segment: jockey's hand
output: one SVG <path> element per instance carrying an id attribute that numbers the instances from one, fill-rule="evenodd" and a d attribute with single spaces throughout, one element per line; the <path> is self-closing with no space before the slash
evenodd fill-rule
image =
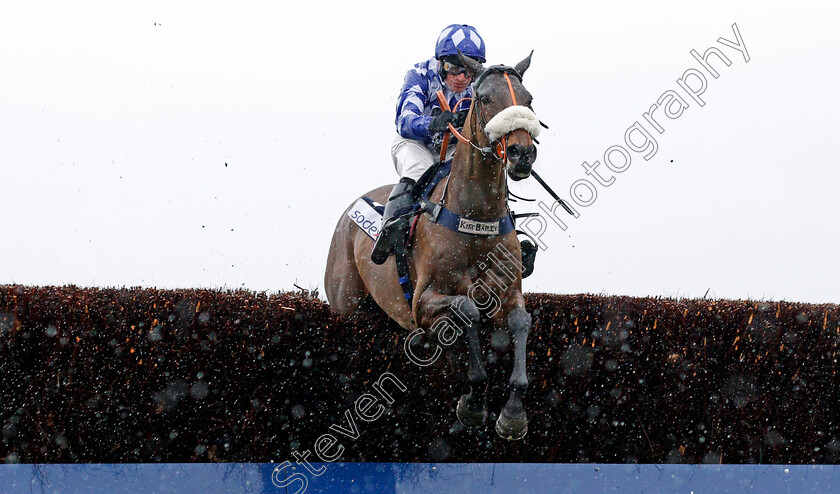
<path id="1" fill-rule="evenodd" d="M 464 126 L 469 109 L 465 109 L 467 110 L 462 110 L 456 113 L 455 114 L 455 118 L 452 123 L 456 128 L 460 128 Z"/>
<path id="2" fill-rule="evenodd" d="M 428 129 L 430 133 L 437 133 L 442 132 L 448 129 L 448 124 L 451 123 L 457 128 L 463 126 L 466 118 L 466 111 L 457 112 L 457 113 L 449 111 L 444 111 L 430 120 Z"/>

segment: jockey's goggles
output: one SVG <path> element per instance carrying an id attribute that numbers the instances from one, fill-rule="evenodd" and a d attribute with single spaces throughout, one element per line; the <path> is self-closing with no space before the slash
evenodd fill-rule
<path id="1" fill-rule="evenodd" d="M 447 61 L 443 61 L 442 65 L 445 72 L 449 74 L 455 75 L 459 75 L 464 73 L 467 78 L 471 78 L 475 75 L 471 70 L 465 67 L 458 65 L 453 64 Z"/>

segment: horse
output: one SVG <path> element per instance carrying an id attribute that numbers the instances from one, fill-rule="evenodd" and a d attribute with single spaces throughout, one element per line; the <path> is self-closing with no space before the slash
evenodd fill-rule
<path id="1" fill-rule="evenodd" d="M 526 371 L 526 348 L 531 321 L 521 289 L 522 271 L 520 246 L 514 229 L 504 234 L 490 235 L 454 231 L 436 222 L 430 214 L 422 214 L 415 223 L 413 244 L 407 254 L 410 277 L 417 285 L 408 304 L 398 281 L 397 266 L 392 255 L 385 264 L 376 265 L 369 259 L 373 242 L 348 215 L 349 207 L 338 222 L 329 248 L 324 287 L 329 305 L 343 314 L 353 314 L 369 296 L 392 319 L 408 331 L 438 332 L 438 342 L 448 325 L 447 341 L 451 344 L 453 334 L 467 336 L 469 393 L 460 397 L 456 413 L 459 421 L 469 429 L 481 428 L 487 420 L 487 375 L 482 364 L 478 330 L 491 332 L 500 329 L 509 331 L 514 344 L 514 364 L 509 380 L 510 394 L 496 421 L 495 430 L 501 437 L 511 440 L 523 439 L 527 432 L 527 416 L 522 401 L 528 386 Z M 522 76 L 530 64 L 532 53 L 513 67 L 497 65 L 486 68 L 480 63 L 461 55 L 462 63 L 474 73 L 474 95 L 452 160 L 450 175 L 433 189 L 428 201 L 446 208 L 475 225 L 499 225 L 506 219 L 512 223 L 507 203 L 507 178 L 522 180 L 529 176 L 536 157 L 534 139 L 539 133 L 541 123 L 531 109 L 532 96 L 522 85 Z M 388 184 L 370 191 L 365 196 L 384 204 L 393 186 Z M 453 329 L 449 323 L 457 320 L 462 323 Z"/>

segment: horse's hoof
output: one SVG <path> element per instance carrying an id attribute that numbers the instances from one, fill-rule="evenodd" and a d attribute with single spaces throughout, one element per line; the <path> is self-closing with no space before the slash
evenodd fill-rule
<path id="1" fill-rule="evenodd" d="M 527 433 L 528 428 L 527 426 L 528 422 L 524 411 L 521 418 L 510 418 L 503 409 L 496 422 L 495 428 L 498 435 L 503 438 L 511 441 L 523 439 Z"/>
<path id="2" fill-rule="evenodd" d="M 483 427 L 486 421 L 487 411 L 483 406 L 481 410 L 471 410 L 467 403 L 468 399 L 468 395 L 462 395 L 458 403 L 456 414 L 459 421 L 466 429 L 477 429 Z"/>
<path id="3" fill-rule="evenodd" d="M 535 257 L 537 253 L 538 249 L 529 239 L 525 239 L 521 241 L 521 252 L 522 264 L 524 268 L 522 272 L 522 278 L 525 279 L 533 273 L 534 269 Z"/>

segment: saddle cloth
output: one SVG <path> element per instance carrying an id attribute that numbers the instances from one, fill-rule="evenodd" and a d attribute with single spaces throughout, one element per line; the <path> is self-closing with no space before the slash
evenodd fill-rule
<path id="1" fill-rule="evenodd" d="M 413 297 L 413 285 L 410 278 L 407 257 L 407 251 L 410 247 L 419 215 L 425 212 L 431 215 L 431 221 L 454 231 L 476 236 L 491 236 L 504 235 L 516 229 L 510 210 L 505 217 L 492 221 L 479 221 L 459 215 L 431 201 L 429 197 L 437 184 L 451 172 L 451 161 L 436 163 L 425 172 L 417 182 L 412 191 L 413 204 L 409 207 L 403 208 L 394 213 L 398 216 L 414 216 L 412 227 L 407 231 L 405 242 L 398 242 L 395 251 L 398 280 L 406 300 L 411 305 Z M 353 205 L 347 213 L 351 220 L 371 238 L 375 241 L 381 231 L 384 206 L 363 195 Z"/>
<path id="2" fill-rule="evenodd" d="M 382 220 L 382 215 L 384 211 L 384 206 L 366 196 L 358 198 L 348 211 L 347 214 L 356 225 L 372 239 L 376 240 L 381 230 Z"/>

